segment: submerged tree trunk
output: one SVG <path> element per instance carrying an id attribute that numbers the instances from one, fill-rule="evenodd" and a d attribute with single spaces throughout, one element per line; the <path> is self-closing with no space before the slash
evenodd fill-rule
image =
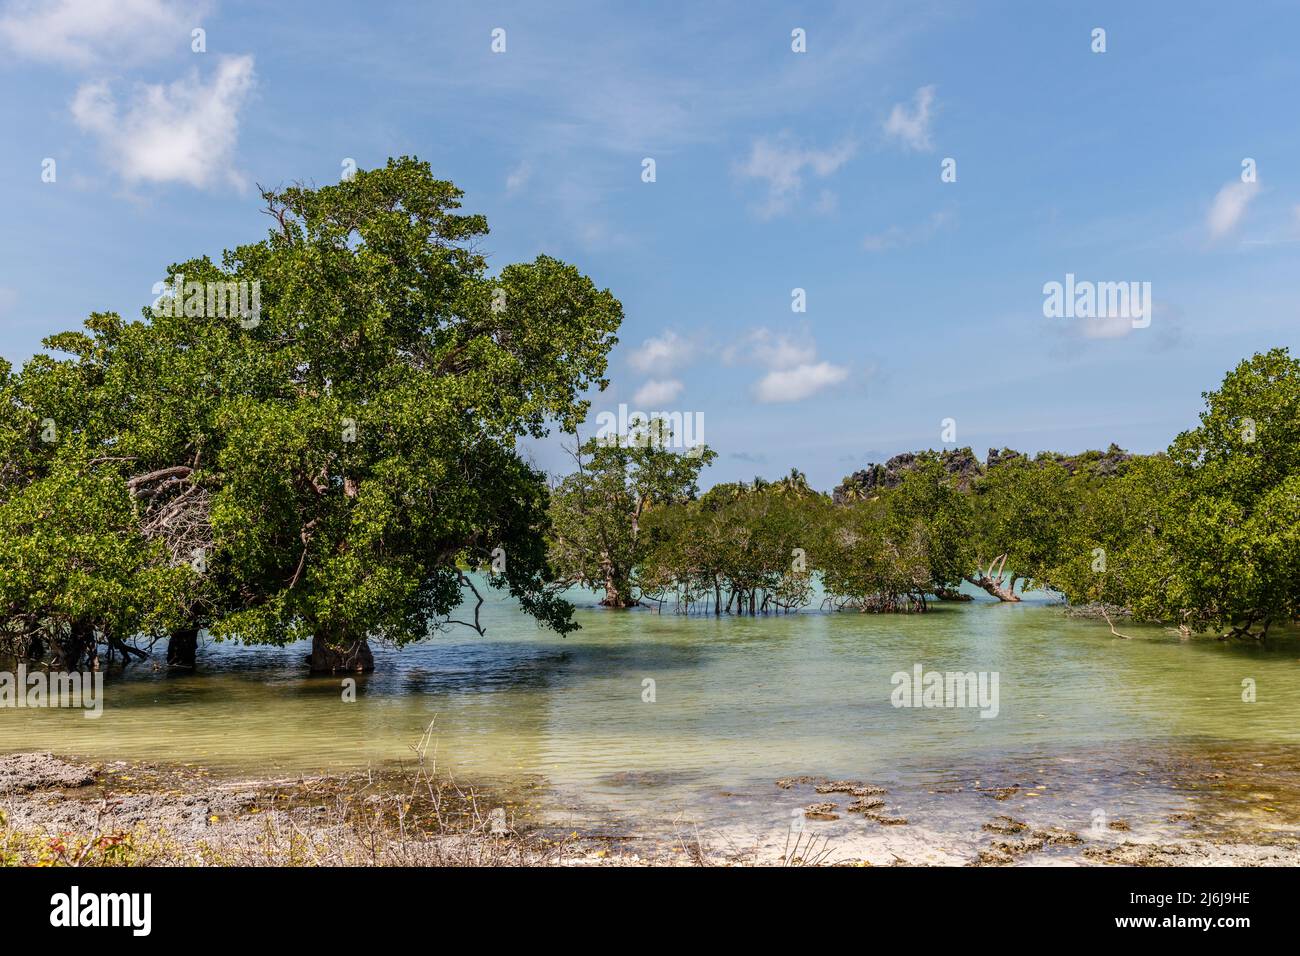
<path id="1" fill-rule="evenodd" d="M 961 592 L 955 589 L 944 587 L 936 587 L 932 592 L 938 600 L 964 602 L 968 602 L 973 600 L 973 596 Z"/>
<path id="2" fill-rule="evenodd" d="M 72 624 L 67 632 L 51 636 L 49 642 L 52 653 L 51 670 L 70 672 L 83 669 L 98 670 L 99 664 L 97 648 L 93 626 L 84 624 Z"/>
<path id="3" fill-rule="evenodd" d="M 639 603 L 631 598 L 631 586 L 627 578 L 618 573 L 613 569 L 607 567 L 605 574 L 605 598 L 600 602 L 602 606 L 621 609 L 630 607 Z"/>
<path id="4" fill-rule="evenodd" d="M 607 578 L 605 582 L 605 596 L 601 603 L 603 606 L 617 608 L 621 608 L 626 606 L 622 598 L 616 585 L 611 578 Z"/>
<path id="5" fill-rule="evenodd" d="M 191 627 L 173 631 L 170 636 L 166 653 L 166 661 L 169 667 L 188 669 L 193 669 L 195 665 L 199 628 Z"/>
<path id="6" fill-rule="evenodd" d="M 368 641 L 364 638 L 355 640 L 341 639 L 329 640 L 323 635 L 318 634 L 313 637 L 312 651 L 308 658 L 311 673 L 367 673 L 374 671 L 374 660 Z"/>

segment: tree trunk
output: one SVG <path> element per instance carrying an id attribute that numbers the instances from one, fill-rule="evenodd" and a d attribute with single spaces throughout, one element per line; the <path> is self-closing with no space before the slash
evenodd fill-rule
<path id="1" fill-rule="evenodd" d="M 935 587 L 932 592 L 938 600 L 962 602 L 968 602 L 974 599 L 972 596 L 961 592 L 955 589 L 944 587 Z"/>
<path id="2" fill-rule="evenodd" d="M 604 583 L 605 589 L 605 598 L 599 603 L 605 607 L 622 609 L 630 607 L 637 603 L 631 599 L 631 588 L 629 582 L 611 569 L 607 569 Z"/>
<path id="3" fill-rule="evenodd" d="M 1009 603 L 1021 602 L 1021 598 L 1010 588 L 1004 586 L 1001 578 L 992 578 L 982 573 L 975 577 L 963 576 L 968 582 L 984 590 L 991 595 L 996 597 L 1001 601 Z"/>
<path id="4" fill-rule="evenodd" d="M 72 624 L 67 633 L 49 638 L 53 654 L 50 666 L 52 670 L 70 672 L 83 669 L 98 670 L 99 666 L 98 655 L 93 626 L 82 624 Z"/>
<path id="5" fill-rule="evenodd" d="M 39 662 L 43 661 L 46 645 L 38 633 L 33 632 L 28 634 L 6 638 L 0 641 L 0 656 L 13 656 L 17 661 L 34 662 Z"/>
<path id="6" fill-rule="evenodd" d="M 626 606 L 612 577 L 607 577 L 605 583 L 605 596 L 601 603 L 604 607 L 621 608 Z"/>
<path id="7" fill-rule="evenodd" d="M 166 653 L 167 666 L 185 669 L 194 669 L 196 657 L 198 635 L 199 629 L 195 627 L 190 627 L 171 632 Z"/>
<path id="8" fill-rule="evenodd" d="M 345 639 L 330 641 L 323 635 L 318 634 L 313 637 L 312 651 L 308 658 L 311 673 L 368 673 L 374 671 L 374 660 L 369 644 L 365 639 L 351 640 Z"/>

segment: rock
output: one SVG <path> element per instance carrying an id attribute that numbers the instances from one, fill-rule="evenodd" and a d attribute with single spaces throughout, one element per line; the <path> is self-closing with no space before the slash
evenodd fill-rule
<path id="1" fill-rule="evenodd" d="M 869 499 L 878 495 L 881 491 L 896 487 L 901 483 L 906 473 L 915 469 L 923 457 L 935 457 L 934 452 L 896 454 L 883 464 L 869 464 L 867 468 L 853 473 L 845 478 L 841 484 L 833 490 L 832 499 L 835 504 L 842 505 L 852 501 Z M 956 476 L 961 487 L 967 488 L 982 471 L 980 463 L 970 447 L 942 451 L 936 456 L 948 474 Z"/>
<path id="2" fill-rule="evenodd" d="M 56 787 L 81 787 L 92 783 L 97 775 L 94 769 L 69 763 L 47 752 L 13 754 L 0 757 L 0 793 L 13 792 Z"/>
<path id="3" fill-rule="evenodd" d="M 799 784 L 818 783 L 824 783 L 826 778 L 806 775 L 780 779 L 776 781 L 775 785 L 783 789 L 790 789 Z"/>
<path id="4" fill-rule="evenodd" d="M 1072 846 L 1084 843 L 1084 839 L 1077 834 L 1058 827 L 1051 827 L 1033 831 L 1032 836 L 1048 845 L 1059 845 Z"/>
<path id="5" fill-rule="evenodd" d="M 862 796 L 877 795 L 887 793 L 886 789 L 865 784 L 855 781 L 834 781 L 815 786 L 816 793 L 845 793 L 855 796 Z"/>
<path id="6" fill-rule="evenodd" d="M 1013 862 L 1014 858 L 1007 852 L 996 847 L 991 849 L 981 851 L 972 866 L 996 866 L 1005 865 Z"/>
<path id="7" fill-rule="evenodd" d="M 839 815 L 832 812 L 837 808 L 837 804 L 828 802 L 813 804 L 805 808 L 805 817 L 809 819 L 820 820 L 835 820 L 839 819 Z"/>
<path id="8" fill-rule="evenodd" d="M 864 797 L 856 799 L 849 804 L 847 808 L 848 812 L 865 814 L 883 807 L 886 803 L 878 797 Z"/>
<path id="9" fill-rule="evenodd" d="M 993 821 L 983 824 L 983 829 L 1000 834 L 1015 834 L 1028 829 L 1028 824 L 1006 815 L 998 815 Z"/>
<path id="10" fill-rule="evenodd" d="M 992 794 L 994 798 L 999 801 L 1004 801 L 1020 792 L 1021 788 L 1018 784 L 1007 787 L 993 788 L 977 788 L 984 792 L 988 792 Z"/>

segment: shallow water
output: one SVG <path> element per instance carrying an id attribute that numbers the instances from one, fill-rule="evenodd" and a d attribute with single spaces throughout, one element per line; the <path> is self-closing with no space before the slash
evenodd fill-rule
<path id="1" fill-rule="evenodd" d="M 303 647 L 254 649 L 210 642 L 201 649 L 198 674 L 155 672 L 140 664 L 107 675 L 103 718 L 90 721 L 77 711 L 0 709 L 0 752 L 37 748 L 94 758 L 178 761 L 239 773 L 307 772 L 360 767 L 415 757 L 412 748 L 431 721 L 438 767 L 465 779 L 494 783 L 538 780 L 572 821 L 781 821 L 817 795 L 772 787 L 775 779 L 800 774 L 867 780 L 887 786 L 906 814 L 925 814 L 937 790 L 1038 784 L 1085 827 L 1092 808 L 1104 805 L 1112 815 L 1177 809 L 1187 797 L 1165 770 L 1212 755 L 1291 754 L 1300 740 L 1300 641 L 1288 634 L 1260 647 L 1204 639 L 1182 640 L 1163 629 L 1121 626 L 1134 640 L 1114 638 L 1104 624 L 1071 620 L 1042 600 L 1012 606 L 979 600 L 967 605 L 941 604 L 925 615 L 801 614 L 753 619 L 579 609 L 582 630 L 563 639 L 539 629 L 506 603 L 485 607 L 486 638 L 460 628 L 403 650 L 376 648 L 377 673 L 357 679 L 356 703 L 344 703 L 341 679 L 306 676 Z M 977 708 L 895 708 L 890 677 L 919 663 L 927 670 L 998 673 L 998 716 L 984 719 Z M 987 817 L 1004 807 L 988 802 L 972 809 L 953 802 L 950 813 Z M 1256 702 L 1243 702 L 1243 679 L 1255 680 Z M 654 681 L 654 702 L 643 700 L 646 679 Z"/>

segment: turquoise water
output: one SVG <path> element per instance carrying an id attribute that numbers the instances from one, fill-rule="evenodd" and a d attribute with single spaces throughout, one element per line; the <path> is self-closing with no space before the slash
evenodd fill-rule
<path id="1" fill-rule="evenodd" d="M 1104 624 L 1070 620 L 1047 602 L 942 604 L 923 615 L 800 614 L 770 618 L 684 617 L 645 610 L 606 611 L 581 594 L 580 631 L 560 639 L 501 602 L 485 608 L 487 637 L 459 628 L 402 650 L 376 647 L 377 673 L 357 678 L 355 702 L 345 702 L 343 680 L 305 674 L 306 646 L 272 649 L 208 643 L 201 648 L 199 673 L 178 675 L 140 665 L 107 674 L 104 716 L 90 721 L 74 710 L 0 710 L 0 750 L 41 749 L 96 758 L 178 761 L 239 773 L 296 773 L 373 766 L 414 758 L 413 747 L 431 722 L 437 767 L 476 782 L 539 781 L 578 818 L 666 818 L 684 811 L 703 818 L 771 812 L 767 800 L 790 800 L 772 781 L 800 773 L 869 780 L 919 795 L 944 786 L 1051 771 L 1053 787 L 1104 789 L 1112 802 L 1140 788 L 1133 775 L 1144 764 L 1225 751 L 1261 752 L 1300 744 L 1300 642 L 1288 635 L 1260 647 L 1204 639 L 1182 640 L 1161 628 L 1120 625 L 1134 640 L 1117 639 Z M 902 708 L 891 705 L 892 676 L 920 664 L 925 670 L 998 673 L 998 716 L 984 719 L 976 708 Z M 1256 702 L 1242 701 L 1244 679 L 1255 681 Z"/>

